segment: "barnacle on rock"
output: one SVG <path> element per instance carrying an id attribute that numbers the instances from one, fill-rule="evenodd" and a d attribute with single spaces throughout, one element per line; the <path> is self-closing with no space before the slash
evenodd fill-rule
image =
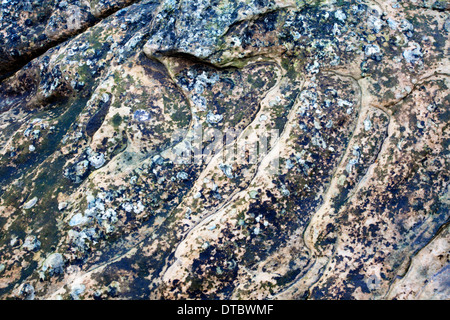
<path id="1" fill-rule="evenodd" d="M 3 0 L 0 9 L 0 299 L 391 299 L 449 299 L 449 207 L 450 203 L 449 136 L 450 79 L 448 2 L 442 1 L 400 1 L 174 0 L 28 1 Z"/>

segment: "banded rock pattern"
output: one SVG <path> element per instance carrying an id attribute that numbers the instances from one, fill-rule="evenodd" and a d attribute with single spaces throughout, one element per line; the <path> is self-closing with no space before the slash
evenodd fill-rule
<path id="1" fill-rule="evenodd" d="M 258 0 L 28 1 L 4 0 L 1 5 L 0 63 L 0 295 L 2 299 L 442 299 L 449 299 L 449 145 L 450 86 L 449 42 L 450 20 L 447 1 L 344 1 Z M 244 152 L 240 159 L 229 159 L 233 147 L 245 151 L 246 146 L 269 135 L 265 152 L 253 158 Z M 233 141 L 222 141 L 217 132 L 235 132 Z M 199 131 L 204 137 L 198 146 L 192 141 Z M 202 158 L 192 157 L 201 150 L 205 151 Z"/>

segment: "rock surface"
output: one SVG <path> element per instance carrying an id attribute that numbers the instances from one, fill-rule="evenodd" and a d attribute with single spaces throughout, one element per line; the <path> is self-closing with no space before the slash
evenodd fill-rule
<path id="1" fill-rule="evenodd" d="M 449 60 L 450 4 L 445 1 L 418 1 L 199 0 L 173 0 L 27 1 L 3 0 L 0 8 L 0 299 L 450 299 L 449 227 L 450 207 L 450 64 Z M 252 158 L 246 148 L 257 141 L 266 152 Z M 223 143 L 217 132 L 235 131 L 234 140 Z M 231 144 L 243 152 L 239 159 L 229 159 Z M 201 130 L 204 140 L 197 146 L 194 139 Z"/>

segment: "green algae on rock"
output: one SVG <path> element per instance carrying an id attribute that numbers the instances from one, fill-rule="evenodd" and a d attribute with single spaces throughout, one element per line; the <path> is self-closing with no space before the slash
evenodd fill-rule
<path id="1" fill-rule="evenodd" d="M 444 1 L 405 1 L 187 0 L 3 1 L 1 5 L 0 65 L 0 299 L 442 299 L 450 298 L 448 252 L 449 190 L 449 131 L 450 81 L 448 3 Z M 253 157 L 250 151 L 253 147 L 263 152 Z"/>

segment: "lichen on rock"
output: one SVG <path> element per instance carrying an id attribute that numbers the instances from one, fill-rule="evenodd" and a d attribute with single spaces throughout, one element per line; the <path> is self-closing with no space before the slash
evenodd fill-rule
<path id="1" fill-rule="evenodd" d="M 199 1 L 177 0 L 26 1 L 6 0 L 1 3 L 0 30 L 0 298 L 30 299 L 333 299 L 448 299 L 449 139 L 450 76 L 448 3 L 441 1 L 389 1 L 203 0 Z"/>

